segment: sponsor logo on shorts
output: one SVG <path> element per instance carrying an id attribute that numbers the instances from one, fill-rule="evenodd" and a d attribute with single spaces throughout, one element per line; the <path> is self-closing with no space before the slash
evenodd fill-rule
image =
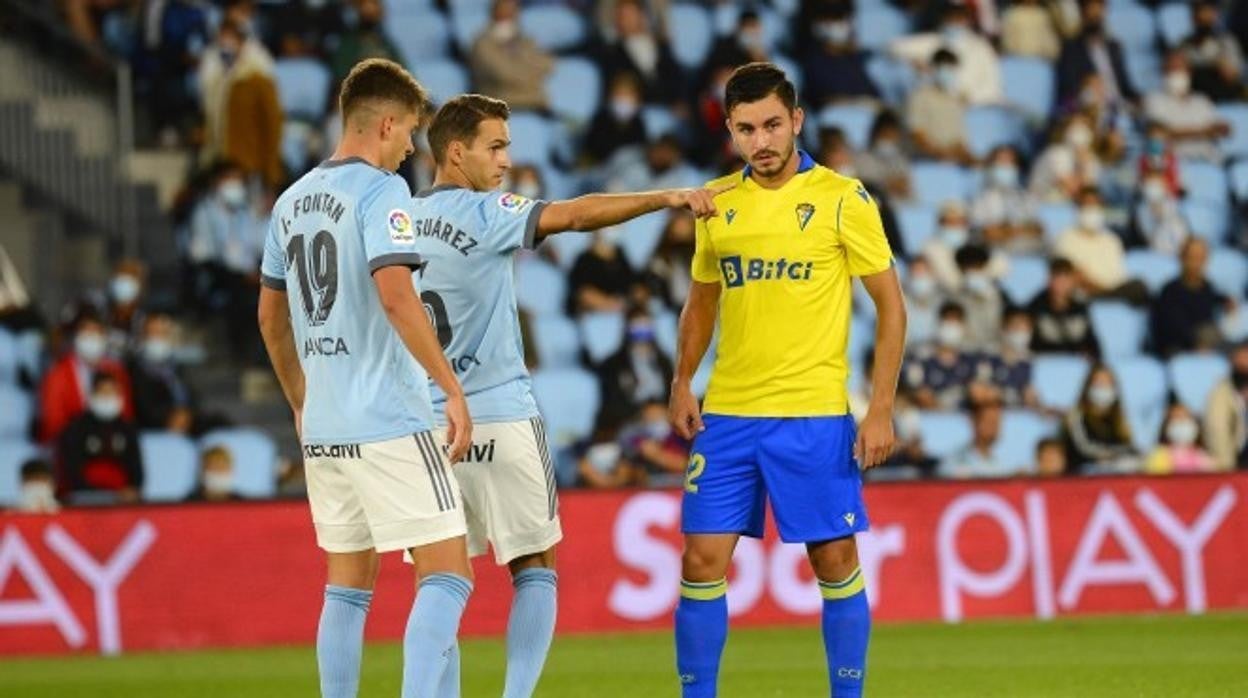
<path id="1" fill-rule="evenodd" d="M 463 459 L 462 463 L 491 463 L 494 461 L 496 440 L 492 438 L 489 442 L 485 443 L 472 442 L 469 446 L 468 450 Z M 449 445 L 443 444 L 442 448 L 445 453 L 449 451 Z"/>
<path id="2" fill-rule="evenodd" d="M 851 512 L 844 514 L 842 518 L 846 521 L 848 525 L 852 527 L 854 524 L 856 517 L 854 513 Z"/>
<path id="3" fill-rule="evenodd" d="M 336 445 L 306 445 L 303 447 L 305 458 L 324 458 L 347 459 L 357 459 L 361 458 L 361 446 L 358 444 L 340 444 Z"/>

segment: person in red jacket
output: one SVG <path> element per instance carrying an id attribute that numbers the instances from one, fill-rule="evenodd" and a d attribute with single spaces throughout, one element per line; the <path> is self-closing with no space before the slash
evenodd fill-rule
<path id="1" fill-rule="evenodd" d="M 72 346 L 48 371 L 40 387 L 40 440 L 44 443 L 54 442 L 69 423 L 85 411 L 93 378 L 96 374 L 105 373 L 114 377 L 120 387 L 123 405 L 122 414 L 128 420 L 134 418 L 134 406 L 128 373 L 121 363 L 107 356 L 107 337 L 105 325 L 96 314 L 84 311 L 75 319 Z"/>

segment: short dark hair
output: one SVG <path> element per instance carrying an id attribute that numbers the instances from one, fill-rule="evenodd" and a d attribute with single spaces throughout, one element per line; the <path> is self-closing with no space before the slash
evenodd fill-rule
<path id="1" fill-rule="evenodd" d="M 116 387 L 120 387 L 120 382 L 116 376 L 111 373 L 104 371 L 97 371 L 92 375 L 91 386 L 92 392 L 94 392 L 104 385 L 112 385 Z"/>
<path id="2" fill-rule="evenodd" d="M 740 66 L 732 73 L 725 90 L 725 109 L 729 114 L 737 104 L 761 101 L 774 93 L 791 112 L 797 106 L 796 89 L 783 70 L 774 64 L 765 62 L 755 62 Z"/>
<path id="3" fill-rule="evenodd" d="M 510 109 L 505 101 L 478 94 L 465 94 L 454 98 L 445 103 L 436 113 L 429 128 L 427 137 L 433 157 L 438 164 L 442 164 L 448 147 L 453 140 L 469 143 L 475 138 L 480 123 L 489 119 L 499 119 L 505 121 L 510 117 Z"/>
<path id="4" fill-rule="evenodd" d="M 964 320 L 966 317 L 966 312 L 962 305 L 953 301 L 946 301 L 939 307 L 938 314 L 938 318 L 943 318 L 950 315 L 954 315 Z"/>
<path id="5" fill-rule="evenodd" d="M 931 60 L 932 65 L 952 64 L 957 65 L 959 61 L 957 54 L 946 48 L 940 48 L 933 53 Z"/>
<path id="6" fill-rule="evenodd" d="M 985 266 L 989 263 L 990 257 L 987 249 L 981 245 L 975 244 L 967 244 L 959 248 L 955 253 L 955 264 L 960 268 L 976 268 Z"/>
<path id="7" fill-rule="evenodd" d="M 1074 267 L 1071 261 L 1064 257 L 1053 257 L 1049 263 L 1049 271 L 1050 275 L 1074 273 Z"/>
<path id="8" fill-rule="evenodd" d="M 361 107 L 372 101 L 382 101 L 397 102 L 410 110 L 424 115 L 432 111 L 432 103 L 427 91 L 403 66 L 391 60 L 380 58 L 371 58 L 359 62 L 351 70 L 342 83 L 339 96 L 339 104 L 344 124 Z"/>
<path id="9" fill-rule="evenodd" d="M 1049 436 L 1042 438 L 1036 442 L 1035 451 L 1037 455 L 1044 450 L 1050 448 L 1060 448 L 1064 450 L 1064 443 L 1058 438 Z"/>
<path id="10" fill-rule="evenodd" d="M 40 476 L 46 476 L 50 477 L 54 474 L 48 461 L 41 458 L 34 458 L 24 462 L 21 466 L 20 471 L 20 480 L 25 481 Z"/>

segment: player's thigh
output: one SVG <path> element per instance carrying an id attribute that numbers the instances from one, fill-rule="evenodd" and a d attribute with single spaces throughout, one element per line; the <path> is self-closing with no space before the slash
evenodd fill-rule
<path id="1" fill-rule="evenodd" d="M 349 455 L 358 453 L 358 449 L 336 449 L 331 446 L 306 446 L 305 473 L 309 503 L 317 539 L 318 546 L 332 554 L 351 554 L 373 549 L 374 545 L 370 527 L 361 501 L 347 470 L 358 466 L 353 458 L 341 458 L 328 454 Z"/>
<path id="2" fill-rule="evenodd" d="M 682 532 L 686 534 L 741 534 L 762 537 L 765 512 L 765 492 L 758 465 L 756 441 L 761 425 L 758 419 L 707 415 L 703 418 L 705 428 L 694 440 L 686 473 L 682 503 Z"/>
<path id="3" fill-rule="evenodd" d="M 774 419 L 760 441 L 760 464 L 770 501 L 782 541 L 807 543 L 843 538 L 868 528 L 869 524 L 862 494 L 862 477 L 852 453 L 856 429 L 852 416 Z"/>
<path id="4" fill-rule="evenodd" d="M 380 552 L 410 549 L 465 535 L 465 524 L 458 484 L 438 445 L 430 432 L 422 432 L 413 436 L 360 445 L 358 467 L 346 470 L 355 487 L 368 520 L 375 547 Z"/>

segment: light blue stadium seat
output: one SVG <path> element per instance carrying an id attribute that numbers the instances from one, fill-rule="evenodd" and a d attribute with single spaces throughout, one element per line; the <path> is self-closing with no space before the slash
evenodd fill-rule
<path id="1" fill-rule="evenodd" d="M 582 315 L 578 323 L 581 343 L 585 348 L 591 363 L 598 364 L 609 358 L 617 352 L 623 344 L 626 326 L 624 314 L 620 312 L 595 312 Z"/>
<path id="2" fill-rule="evenodd" d="M 456 61 L 450 60 L 429 59 L 422 61 L 415 66 L 414 74 L 427 89 L 435 103 L 442 104 L 454 97 L 469 91 L 471 82 L 469 74 L 465 67 Z"/>
<path id="3" fill-rule="evenodd" d="M 32 396 L 25 391 L 15 385 L 7 384 L 0 384 L 0 438 L 6 438 L 27 437 L 34 414 L 34 401 Z"/>
<path id="4" fill-rule="evenodd" d="M 667 26 L 672 28 L 672 40 L 670 44 L 674 59 L 684 68 L 692 70 L 701 69 L 712 47 L 714 35 L 711 15 L 705 8 L 686 2 L 681 2 L 670 5 L 667 17 Z"/>
<path id="5" fill-rule="evenodd" d="M 1188 198 L 1181 203 L 1181 210 L 1191 233 L 1196 236 L 1204 239 L 1215 245 L 1219 245 L 1225 240 L 1229 226 L 1229 220 L 1230 210 L 1228 205 L 1215 203 L 1198 199 Z"/>
<path id="6" fill-rule="evenodd" d="M 911 168 L 911 182 L 914 195 L 917 200 L 937 207 L 950 200 L 965 202 L 970 192 L 971 177 L 968 171 L 956 165 L 945 162 L 915 162 Z"/>
<path id="7" fill-rule="evenodd" d="M 567 291 L 565 275 L 556 267 L 535 257 L 527 257 L 517 261 L 515 272 L 517 301 L 519 306 L 529 312 L 538 315 L 553 313 L 562 313 L 565 303 Z"/>
<path id="8" fill-rule="evenodd" d="M 1063 203 L 1046 203 L 1037 208 L 1037 217 L 1044 232 L 1045 238 L 1050 242 L 1074 226 L 1077 220 L 1078 214 L 1077 208 L 1073 204 Z"/>
<path id="9" fill-rule="evenodd" d="M 1109 5 L 1105 25 L 1108 33 L 1122 44 L 1124 50 L 1152 50 L 1157 34 L 1157 25 L 1155 16 L 1151 11 L 1135 4 L 1120 3 Z"/>
<path id="10" fill-rule="evenodd" d="M 14 335 L 4 328 L 0 328 L 0 385 L 15 384 L 21 362 L 19 354 L 19 348 L 17 340 Z"/>
<path id="11" fill-rule="evenodd" d="M 0 437 L 0 508 L 17 504 L 21 493 L 20 476 L 21 467 L 26 461 L 48 455 L 36 445 L 28 442 L 23 438 L 12 438 Z"/>
<path id="12" fill-rule="evenodd" d="M 1075 354 L 1039 354 L 1033 358 L 1032 375 L 1032 384 L 1035 388 L 1040 403 L 1043 407 L 1063 411 L 1070 409 L 1078 402 L 1081 390 L 1090 368 L 1089 362 L 1085 357 Z"/>
<path id="13" fill-rule="evenodd" d="M 508 121 L 511 142 L 509 153 L 513 162 L 542 166 L 550 165 L 555 138 L 555 130 L 550 119 L 531 112 L 519 112 L 512 114 Z"/>
<path id="14" fill-rule="evenodd" d="M 313 157 L 312 146 L 316 133 L 316 127 L 307 122 L 293 119 L 284 122 L 281 138 L 280 149 L 282 160 L 289 170 L 296 173 L 302 173 L 311 165 L 316 164 L 311 161 Z"/>
<path id="15" fill-rule="evenodd" d="M 660 211 L 634 219 L 622 225 L 619 243 L 622 252 L 632 268 L 638 271 L 645 268 L 662 238 L 669 214 L 665 211 Z"/>
<path id="16" fill-rule="evenodd" d="M 1180 160 L 1179 165 L 1179 171 L 1180 179 L 1186 192 L 1186 198 L 1209 202 L 1225 206 L 1229 200 L 1229 180 L 1226 171 L 1221 167 L 1210 162 L 1194 160 Z"/>
<path id="17" fill-rule="evenodd" d="M 1182 3 L 1172 2 L 1159 7 L 1157 13 L 1157 23 L 1163 39 L 1167 46 L 1173 47 L 1178 45 L 1193 32 L 1193 24 L 1188 3 Z"/>
<path id="18" fill-rule="evenodd" d="M 899 108 L 903 106 L 915 83 L 915 76 L 913 70 L 905 62 L 897 60 L 884 53 L 876 53 L 868 59 L 866 67 L 868 75 L 880 92 L 883 100 L 891 106 Z"/>
<path id="19" fill-rule="evenodd" d="M 1009 260 L 1009 270 L 1000 283 L 1002 289 L 1010 302 L 1015 305 L 1024 305 L 1028 303 L 1046 287 L 1048 279 L 1048 261 L 1042 257 L 1034 256 L 1011 256 Z"/>
<path id="20" fill-rule="evenodd" d="M 595 375 L 582 369 L 568 368 L 564 369 L 539 370 L 532 375 L 533 393 L 544 418 L 548 434 L 554 447 L 563 447 L 588 437 L 593 433 L 594 424 L 601 402 L 600 387 Z"/>
<path id="21" fill-rule="evenodd" d="M 1229 177 L 1229 184 L 1233 195 L 1239 203 L 1248 202 L 1248 159 L 1241 159 L 1231 164 L 1228 169 Z"/>
<path id="22" fill-rule="evenodd" d="M 25 369 L 30 376 L 38 376 L 42 374 L 45 341 L 42 332 L 38 330 L 28 330 L 15 336 L 18 366 Z"/>
<path id="23" fill-rule="evenodd" d="M 1169 361 L 1167 366 L 1170 383 L 1175 394 L 1182 403 L 1195 414 L 1203 416 L 1209 395 L 1218 383 L 1230 374 L 1230 363 L 1224 355 L 1212 353 L 1186 353 L 1174 356 Z"/>
<path id="24" fill-rule="evenodd" d="M 1132 431 L 1133 443 L 1141 453 L 1148 453 L 1156 445 L 1160 428 L 1166 411 L 1167 381 L 1165 371 L 1161 363 L 1150 357 L 1138 357 L 1112 360 L 1109 365 L 1116 377 L 1123 407 Z"/>
<path id="25" fill-rule="evenodd" d="M 1042 59 L 1017 56 L 1003 56 L 1000 62 L 1003 87 L 1007 101 L 1020 109 L 1034 121 L 1045 120 L 1050 113 L 1054 102 L 1055 82 L 1054 69 L 1051 63 Z"/>
<path id="26" fill-rule="evenodd" d="M 679 123 L 676 117 L 669 108 L 662 106 L 648 105 L 642 109 L 642 118 L 647 138 L 652 141 L 660 137 L 677 131 Z"/>
<path id="27" fill-rule="evenodd" d="M 914 256 L 920 253 L 924 244 L 936 232 L 938 225 L 938 210 L 935 206 L 923 203 L 907 203 L 895 205 L 894 212 L 907 255 Z"/>
<path id="28" fill-rule="evenodd" d="M 283 58 L 276 61 L 274 71 L 280 104 L 286 116 L 318 121 L 323 117 L 327 109 L 332 77 L 328 68 L 322 62 L 309 58 Z"/>
<path id="29" fill-rule="evenodd" d="M 1000 433 L 993 450 L 994 456 L 1007 471 L 1031 473 L 1035 471 L 1035 447 L 1041 439 L 1055 435 L 1057 431 L 1057 421 L 1032 411 L 1023 409 L 1012 409 L 1003 411 Z"/>
<path id="30" fill-rule="evenodd" d="M 142 500 L 152 502 L 167 502 L 184 500 L 195 488 L 199 478 L 199 452 L 192 440 L 183 435 L 172 432 L 144 432 L 140 435 L 139 444 L 143 462 L 144 481 L 142 487 Z"/>
<path id="31" fill-rule="evenodd" d="M 547 314 L 534 318 L 530 326 L 532 339 L 537 355 L 538 363 L 542 370 L 560 368 L 577 367 L 580 362 L 581 345 L 579 333 L 576 323 L 563 315 Z"/>
<path id="32" fill-rule="evenodd" d="M 1100 346 L 1102 357 L 1108 360 L 1139 355 L 1142 351 L 1148 330 L 1148 317 L 1146 312 L 1119 301 L 1096 301 L 1091 304 L 1089 312 L 1093 330 Z"/>
<path id="33" fill-rule="evenodd" d="M 869 317 L 863 313 L 856 313 L 851 317 L 849 338 L 847 345 L 847 356 L 851 364 L 861 366 L 864 362 L 867 354 L 874 345 L 875 339 L 875 322 L 873 317 Z"/>
<path id="34" fill-rule="evenodd" d="M 955 411 L 920 411 L 920 438 L 924 452 L 939 460 L 949 456 L 965 448 L 971 443 L 973 436 L 972 424 L 967 413 Z"/>
<path id="35" fill-rule="evenodd" d="M 547 236 L 540 245 L 553 251 L 559 268 L 566 271 L 570 270 L 579 256 L 593 245 L 593 236 L 589 234 L 572 232 Z"/>
<path id="36" fill-rule="evenodd" d="M 550 4 L 527 7 L 521 11 L 519 19 L 522 32 L 533 39 L 539 46 L 549 51 L 560 51 L 572 48 L 582 43 L 586 38 L 586 24 L 582 16 L 565 6 Z"/>
<path id="37" fill-rule="evenodd" d="M 1161 88 L 1161 58 L 1152 48 L 1130 48 L 1124 46 L 1123 59 L 1127 73 L 1134 87 L 1143 95 Z"/>
<path id="38" fill-rule="evenodd" d="M 395 14 L 414 13 L 418 13 L 434 9 L 435 5 L 435 0 L 384 0 L 383 4 L 387 15 Z M 466 4 L 472 2 L 485 3 L 488 8 L 488 0 L 462 0 Z"/>
<path id="39" fill-rule="evenodd" d="M 1248 284 L 1248 260 L 1242 252 L 1233 248 L 1224 247 L 1211 249 L 1206 275 L 1212 285 L 1222 293 L 1237 299 L 1243 299 L 1245 295 L 1245 288 Z"/>
<path id="40" fill-rule="evenodd" d="M 1130 277 L 1142 281 L 1148 288 L 1151 294 L 1158 294 L 1164 285 L 1178 276 L 1180 272 L 1180 266 L 1177 258 L 1173 255 L 1161 253 L 1150 249 L 1135 249 L 1125 252 L 1124 264 Z"/>
<path id="41" fill-rule="evenodd" d="M 876 117 L 876 109 L 873 105 L 852 103 L 828 105 L 819 112 L 818 120 L 820 128 L 827 128 L 834 127 L 842 130 L 851 146 L 857 150 L 864 149 L 868 144 L 871 127 Z"/>
<path id="42" fill-rule="evenodd" d="M 231 454 L 233 459 L 236 493 L 249 498 L 270 498 L 275 495 L 277 486 L 277 447 L 272 438 L 263 431 L 253 428 L 231 428 L 209 432 L 200 439 L 200 447 L 204 450 L 217 446 L 225 447 Z"/>
<path id="43" fill-rule="evenodd" d="M 451 31 L 457 47 L 466 55 L 482 32 L 486 30 L 490 22 L 490 3 L 474 3 L 465 1 L 450 3 L 451 12 L 450 19 Z"/>
<path id="44" fill-rule="evenodd" d="M 435 10 L 388 15 L 384 21 L 385 30 L 398 49 L 408 70 L 414 70 L 424 61 L 445 57 L 449 46 L 448 38 L 451 32 L 449 24 L 443 15 Z"/>
<path id="45" fill-rule="evenodd" d="M 601 75 L 598 67 L 588 59 L 577 57 L 558 58 L 545 84 L 550 108 L 557 115 L 578 124 L 587 123 L 598 109 L 601 95 Z"/>
<path id="46" fill-rule="evenodd" d="M 655 341 L 659 348 L 669 359 L 673 359 L 676 353 L 678 340 L 678 315 L 670 311 L 664 311 L 654 314 Z"/>
<path id="47" fill-rule="evenodd" d="M 890 6 L 880 5 L 881 6 L 859 8 L 854 17 L 854 27 L 858 43 L 861 47 L 870 51 L 886 50 L 891 42 L 907 33 L 910 28 L 908 19 L 904 13 Z"/>
<path id="48" fill-rule="evenodd" d="M 1248 103 L 1236 103 L 1222 104 L 1217 107 L 1219 114 L 1230 125 L 1230 134 L 1220 142 L 1220 150 L 1229 157 L 1241 157 L 1248 156 Z"/>
<path id="49" fill-rule="evenodd" d="M 1022 150 L 1026 150 L 1026 128 L 1020 113 L 1004 106 L 977 106 L 967 110 L 965 118 L 965 126 L 968 137 L 968 150 L 978 158 L 985 158 L 992 149 L 1000 145 L 1012 145 Z"/>
<path id="50" fill-rule="evenodd" d="M 789 80 L 793 83 L 798 94 L 801 95 L 804 88 L 804 72 L 801 64 L 783 55 L 784 54 L 773 54 L 771 61 L 779 68 L 784 71 Z"/>

